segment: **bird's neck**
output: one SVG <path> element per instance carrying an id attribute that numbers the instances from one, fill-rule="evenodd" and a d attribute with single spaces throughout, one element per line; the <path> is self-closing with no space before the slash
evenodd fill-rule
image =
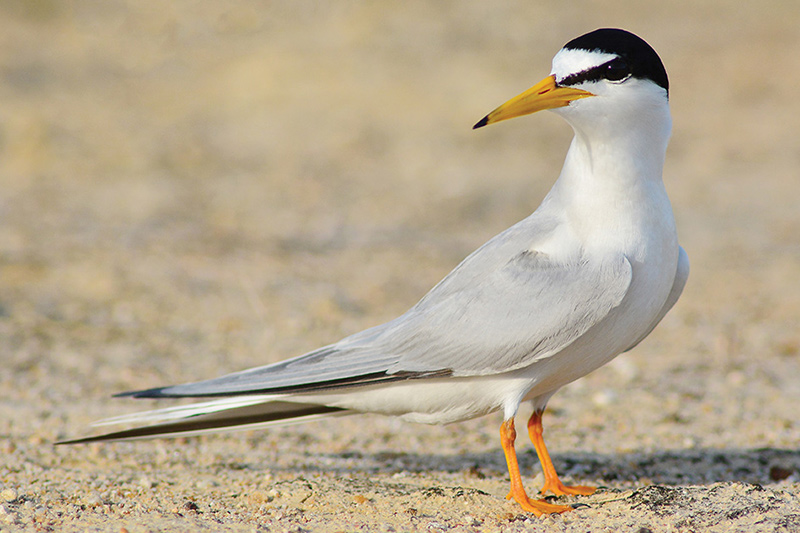
<path id="1" fill-rule="evenodd" d="M 619 239 L 630 241 L 647 226 L 674 232 L 674 221 L 662 178 L 666 148 L 670 132 L 669 111 L 665 117 L 635 124 L 605 124 L 601 121 L 593 123 L 590 131 L 574 125 L 575 133 L 562 172 L 549 197 L 561 209 L 576 232 L 584 242 L 608 239 L 612 241 Z"/>
<path id="2" fill-rule="evenodd" d="M 594 184 L 607 190 L 616 188 L 633 189 L 654 181 L 661 182 L 666 150 L 671 131 L 671 122 L 668 107 L 662 108 L 650 109 L 637 114 L 627 113 L 629 120 L 615 120 L 610 117 L 598 117 L 585 123 L 572 123 L 575 135 L 568 153 L 562 178 L 572 180 L 571 186 L 582 188 Z"/>

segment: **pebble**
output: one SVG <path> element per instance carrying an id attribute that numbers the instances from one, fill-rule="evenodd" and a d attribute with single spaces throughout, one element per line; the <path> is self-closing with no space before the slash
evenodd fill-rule
<path id="1" fill-rule="evenodd" d="M 18 516 L 10 509 L 8 505 L 4 504 L 0 504 L 0 521 L 8 523 L 16 523 Z"/>
<path id="2" fill-rule="evenodd" d="M 775 465 L 770 468 L 769 475 L 771 480 L 776 481 L 781 481 L 786 479 L 790 477 L 793 473 L 793 468 Z"/>
<path id="3" fill-rule="evenodd" d="M 96 492 L 91 492 L 93 493 L 88 494 L 85 500 L 85 504 L 90 507 L 94 507 L 98 506 L 102 504 L 102 500 L 100 495 Z"/>
<path id="4" fill-rule="evenodd" d="M 608 365 L 617 375 L 620 378 L 625 382 L 631 382 L 638 376 L 639 372 L 637 367 L 628 355 L 621 355 L 614 360 Z"/>
<path id="5" fill-rule="evenodd" d="M 15 489 L 11 488 L 4 488 L 0 493 L 0 500 L 7 502 L 15 501 L 18 497 L 18 493 Z"/>
<path id="6" fill-rule="evenodd" d="M 617 399 L 617 394 L 614 390 L 610 389 L 604 389 L 597 392 L 593 395 L 591 399 L 595 406 L 600 407 L 607 407 L 615 403 Z"/>
<path id="7" fill-rule="evenodd" d="M 47 508 L 43 506 L 39 506 L 34 509 L 33 516 L 34 522 L 41 522 L 45 520 L 47 513 Z"/>

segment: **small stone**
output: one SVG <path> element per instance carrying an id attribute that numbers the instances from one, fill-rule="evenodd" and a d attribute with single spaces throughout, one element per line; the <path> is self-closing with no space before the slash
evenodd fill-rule
<path id="1" fill-rule="evenodd" d="M 257 490 L 249 493 L 248 498 L 251 503 L 261 504 L 264 503 L 270 503 L 274 498 L 268 495 L 266 492 Z"/>
<path id="2" fill-rule="evenodd" d="M 85 500 L 85 505 L 92 507 L 96 507 L 102 505 L 102 499 L 100 495 L 96 492 L 91 492 L 93 493 L 88 494 Z"/>
<path id="3" fill-rule="evenodd" d="M 14 524 L 17 520 L 17 515 L 10 509 L 8 505 L 4 504 L 0 504 L 0 521 L 2 522 Z"/>
<path id="4" fill-rule="evenodd" d="M 739 386 L 743 385 L 746 381 L 747 377 L 745 373 L 741 371 L 730 371 L 726 377 L 726 381 L 733 386 Z"/>
<path id="5" fill-rule="evenodd" d="M 467 514 L 466 514 L 462 516 L 462 518 L 463 522 L 467 525 L 473 527 L 478 527 L 482 525 L 482 522 L 476 518 L 471 515 Z"/>
<path id="6" fill-rule="evenodd" d="M 202 491 L 206 491 L 212 488 L 217 485 L 211 480 L 207 479 L 202 479 L 195 482 L 195 488 Z"/>
<path id="7" fill-rule="evenodd" d="M 18 497 L 18 493 L 15 489 L 11 488 L 4 488 L 0 493 L 0 500 L 7 502 L 15 501 Z"/>
<path id="8" fill-rule="evenodd" d="M 46 518 L 47 512 L 47 508 L 43 506 L 39 506 L 34 509 L 33 516 L 34 522 L 42 522 Z"/>
<path id="9" fill-rule="evenodd" d="M 466 473 L 468 477 L 472 478 L 481 479 L 485 479 L 486 475 L 481 471 L 479 465 L 473 465 L 468 469 Z"/>
<path id="10" fill-rule="evenodd" d="M 609 366 L 620 378 L 626 382 L 631 382 L 638 376 L 638 369 L 631 359 L 625 355 L 621 355 L 611 362 Z"/>
<path id="11" fill-rule="evenodd" d="M 198 512 L 199 508 L 196 503 L 195 503 L 191 501 L 188 501 L 184 503 L 183 508 L 184 510 L 194 512 Z"/>
<path id="12" fill-rule="evenodd" d="M 616 392 L 610 389 L 604 389 L 597 392 L 593 395 L 591 399 L 595 406 L 600 407 L 607 407 L 615 403 L 617 399 L 617 395 Z"/>
<path id="13" fill-rule="evenodd" d="M 774 481 L 778 481 L 785 480 L 793 474 L 793 469 L 781 466 L 775 465 L 770 468 L 769 475 L 770 479 Z"/>

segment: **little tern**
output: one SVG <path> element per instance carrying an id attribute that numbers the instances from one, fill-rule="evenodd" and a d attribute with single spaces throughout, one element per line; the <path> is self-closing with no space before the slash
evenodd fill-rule
<path id="1" fill-rule="evenodd" d="M 689 273 L 688 257 L 678 242 L 673 212 L 661 177 L 671 128 L 667 73 L 657 53 L 642 39 L 621 29 L 598 29 L 568 42 L 554 57 L 550 76 L 488 114 L 474 128 L 547 109 L 561 115 L 575 130 L 560 176 L 535 212 L 474 251 L 404 315 L 298 357 L 204 381 L 120 394 L 137 398 L 208 398 L 202 402 L 113 418 L 99 424 L 139 424 L 136 428 L 69 441 L 73 443 L 196 434 L 211 431 L 252 428 L 335 415 L 368 412 L 397 416 L 410 421 L 441 424 L 462 421 L 502 409 L 501 442 L 508 465 L 512 498 L 526 511 L 537 515 L 569 511 L 572 507 L 530 498 L 523 487 L 516 456 L 514 418 L 521 402 L 530 401 L 534 410 L 527 427 L 540 460 L 545 480 L 542 493 L 591 495 L 593 487 L 564 485 L 559 479 L 542 437 L 542 414 L 551 396 L 561 387 L 585 375 L 641 342 L 655 327 L 680 297 Z"/>

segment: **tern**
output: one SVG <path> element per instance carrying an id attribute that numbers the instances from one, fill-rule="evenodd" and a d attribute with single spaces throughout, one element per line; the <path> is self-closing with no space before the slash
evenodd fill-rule
<path id="1" fill-rule="evenodd" d="M 526 511 L 538 515 L 565 512 L 574 508 L 528 497 L 523 486 L 514 447 L 516 436 L 514 419 L 521 401 L 530 401 L 534 410 L 527 427 L 546 479 L 541 493 L 588 495 L 596 488 L 562 484 L 543 441 L 542 415 L 549 399 L 559 388 L 587 374 L 640 343 L 677 302 L 689 274 L 688 256 L 678 243 L 673 211 L 661 177 L 671 128 L 668 76 L 659 56 L 644 40 L 625 30 L 603 28 L 569 41 L 554 57 L 550 76 L 488 114 L 474 128 L 543 110 L 554 110 L 575 130 L 560 176 L 535 212 L 474 251 L 406 313 L 397 318 L 295 358 L 204 381 L 119 394 L 136 398 L 207 398 L 202 402 L 112 418 L 99 424 L 137 424 L 141 427 L 64 442 L 73 443 L 196 434 L 215 430 L 246 429 L 336 415 L 369 412 L 397 416 L 409 421 L 437 424 L 457 422 L 501 410 L 504 418 L 499 432 L 512 484 L 508 496 Z"/>

